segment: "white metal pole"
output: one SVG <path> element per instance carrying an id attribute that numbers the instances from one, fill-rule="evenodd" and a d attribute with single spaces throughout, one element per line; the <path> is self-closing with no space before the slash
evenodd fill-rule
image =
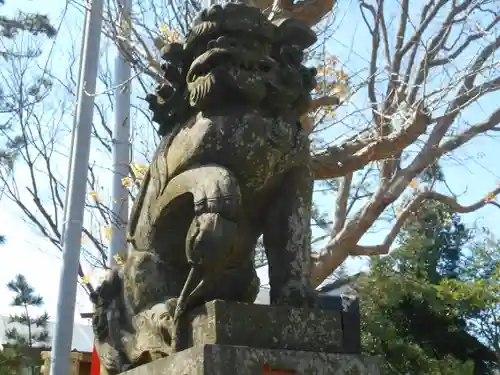
<path id="1" fill-rule="evenodd" d="M 129 175 L 129 166 L 131 161 L 130 128 L 130 123 L 131 69 L 130 65 L 118 50 L 115 65 L 115 77 L 114 81 L 115 91 L 115 103 L 114 124 L 112 146 L 113 169 L 112 186 L 112 219 L 111 238 L 108 257 L 108 265 L 112 266 L 116 264 L 115 255 L 126 249 L 126 230 L 128 218 L 129 204 L 129 197 L 127 188 L 121 180 Z M 122 36 L 128 38 L 130 34 L 130 26 L 129 28 L 131 0 L 118 0 L 121 7 L 122 31 Z"/>
<path id="2" fill-rule="evenodd" d="M 102 16 L 103 0 L 91 0 L 88 6 L 90 9 L 86 21 L 82 67 L 80 74 L 81 83 L 79 89 L 77 112 L 75 143 L 71 161 L 71 178 L 66 194 L 69 194 L 68 205 L 68 218 L 65 227 L 63 243 L 63 263 L 60 278 L 55 330 L 52 341 L 51 366 L 50 371 L 51 375 L 67 375 L 68 373 L 73 332 L 81 238 L 82 226 L 87 187 L 87 180 L 89 160 L 93 114 L 94 98 L 99 59 L 99 52 L 102 23 Z"/>
<path id="3" fill-rule="evenodd" d="M 71 143 L 69 155 L 69 160 L 67 172 L 66 194 L 65 195 L 64 208 L 60 242 L 61 246 L 63 246 L 63 242 L 66 224 L 68 216 L 68 203 L 69 197 L 68 190 L 70 184 L 73 153 L 74 152 L 76 131 L 77 121 L 76 123 L 77 118 L 76 114 L 78 110 L 78 104 L 80 100 L 81 75 L 82 71 L 82 65 L 84 58 L 83 52 L 84 48 L 85 37 L 87 33 L 87 26 L 88 12 L 84 12 L 84 20 L 82 37 L 79 62 L 77 83 L 75 101 L 75 111 L 73 119 L 72 131 L 71 136 Z"/>

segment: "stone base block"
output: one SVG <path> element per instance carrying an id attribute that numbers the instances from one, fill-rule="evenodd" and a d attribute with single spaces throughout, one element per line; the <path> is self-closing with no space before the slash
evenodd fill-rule
<path id="1" fill-rule="evenodd" d="M 191 348 L 163 359 L 158 360 L 123 373 L 127 375 L 288 375 L 379 375 L 377 363 L 375 359 L 359 355 L 320 353 L 284 350 L 261 349 L 239 346 L 211 345 L 203 345 Z"/>
<path id="2" fill-rule="evenodd" d="M 297 308 L 282 306 L 268 306 L 228 302 L 216 300 L 208 303 L 193 312 L 193 318 L 191 324 L 187 327 L 189 340 L 188 346 L 211 344 L 239 346 L 246 346 L 256 348 L 293 350 L 332 353 L 359 353 L 359 345 L 350 343 L 349 336 L 354 334 L 359 338 L 359 332 L 350 332 L 345 330 L 345 318 L 342 312 L 329 310 Z"/>

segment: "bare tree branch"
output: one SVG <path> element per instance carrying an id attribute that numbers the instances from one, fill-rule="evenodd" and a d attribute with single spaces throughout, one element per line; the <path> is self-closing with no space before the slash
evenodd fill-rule
<path id="1" fill-rule="evenodd" d="M 319 180 L 339 177 L 351 172 L 361 169 L 371 162 L 391 158 L 403 149 L 412 144 L 425 132 L 430 123 L 429 116 L 420 109 L 414 115 L 412 120 L 408 121 L 408 125 L 382 138 L 378 136 L 378 132 L 370 132 L 365 135 L 347 142 L 341 146 L 337 146 L 331 147 L 327 150 L 313 156 L 312 163 L 315 179 Z"/>
<path id="2" fill-rule="evenodd" d="M 451 197 L 432 191 L 419 192 L 412 201 L 402 210 L 388 235 L 386 237 L 382 244 L 374 246 L 368 246 L 352 245 L 343 247 L 339 247 L 338 238 L 332 239 L 325 249 L 324 253 L 313 254 L 313 258 L 312 281 L 314 286 L 318 285 L 331 273 L 330 269 L 336 269 L 346 260 L 348 256 L 359 256 L 380 255 L 387 254 L 405 222 L 411 214 L 416 213 L 421 206 L 422 202 L 426 200 L 434 200 L 439 201 L 447 205 L 453 210 L 458 213 L 468 213 L 473 212 L 483 207 L 488 204 L 492 204 L 499 208 L 500 206 L 494 199 L 500 192 L 500 186 L 487 194 L 486 197 L 470 205 L 466 206 L 460 205 L 455 198 Z"/>
<path id="3" fill-rule="evenodd" d="M 488 204 L 499 205 L 490 198 L 498 193 L 498 189 L 489 194 L 490 199 L 468 206 L 461 206 L 454 199 L 430 190 L 437 185 L 432 182 L 408 204 L 395 221 L 384 242 L 377 246 L 360 246 L 360 239 L 402 195 L 410 183 L 435 165 L 438 161 L 482 134 L 497 129 L 500 118 L 500 110 L 494 109 L 487 119 L 476 124 L 460 123 L 467 127 L 456 134 L 452 127 L 467 109 L 487 95 L 500 90 L 499 61 L 495 57 L 500 47 L 500 40 L 498 36 L 499 14 L 491 2 L 467 0 L 459 3 L 445 1 L 425 1 L 421 6 L 420 24 L 413 26 L 410 20 L 409 1 L 402 1 L 399 10 L 399 22 L 392 40 L 387 43 L 388 33 L 383 0 L 360 1 L 361 16 L 366 25 L 366 34 L 372 38 L 366 85 L 366 89 L 371 115 L 365 130 L 338 145 L 330 146 L 325 150 L 313 154 L 312 163 L 315 179 L 337 178 L 368 170 L 373 162 L 382 162 L 378 182 L 367 199 L 355 214 L 346 218 L 342 215 L 345 205 L 341 190 L 338 194 L 333 213 L 335 233 L 328 244 L 321 252 L 313 255 L 312 281 L 317 286 L 351 255 L 381 254 L 387 252 L 408 216 L 425 200 L 432 199 L 441 201 L 460 213 L 472 212 Z M 473 45 L 477 52 L 472 59 L 464 58 L 464 65 L 446 82 L 442 76 L 440 87 L 432 80 L 432 72 L 452 66 Z M 482 13 L 485 27 L 468 32 L 467 21 Z M 379 46 L 381 42 L 389 67 L 386 71 L 378 69 Z M 385 88 L 385 97 L 376 91 L 381 85 Z M 401 119 L 401 126 L 395 126 L 395 118 Z M 409 33 L 409 26 L 415 27 L 415 32 Z M 405 159 L 406 167 L 400 166 Z M 429 34 L 431 28 L 437 31 Z M 447 43 L 453 37 L 452 44 Z"/>
<path id="4" fill-rule="evenodd" d="M 490 203 L 500 209 L 500 205 L 494 201 L 495 197 L 500 193 L 500 188 L 496 188 L 487 194 L 486 197 L 468 206 L 464 206 L 458 203 L 456 199 L 433 191 L 427 191 L 419 193 L 414 198 L 399 214 L 395 223 L 391 230 L 384 240 L 382 244 L 374 246 L 357 246 L 348 253 L 352 256 L 368 256 L 388 254 L 391 246 L 393 244 L 405 222 L 411 215 L 416 213 L 424 201 L 429 200 L 433 200 L 441 202 L 447 205 L 452 210 L 457 213 L 468 213 L 476 211 Z"/>
<path id="5" fill-rule="evenodd" d="M 347 218 L 348 210 L 348 204 L 350 195 L 350 191 L 352 184 L 353 174 L 349 173 L 343 178 L 341 183 L 339 189 L 335 206 L 335 210 L 334 225 L 331 234 L 331 238 L 334 238 L 340 231 L 343 227 Z"/>
<path id="6" fill-rule="evenodd" d="M 497 108 L 488 108 L 489 117 L 482 121 L 466 119 L 465 113 L 487 96 L 498 95 L 500 87 L 500 68 L 498 59 L 500 22 L 497 2 L 489 0 L 428 0 L 410 5 L 408 0 L 401 0 L 395 10 L 383 0 L 359 0 L 359 17 L 364 39 L 369 41 L 367 54 L 350 45 L 348 54 L 326 60 L 328 46 L 333 43 L 337 25 L 325 22 L 315 28 L 323 39 L 308 53 L 315 62 L 324 60 L 324 67 L 341 65 L 348 72 L 350 64 L 349 54 L 356 52 L 366 64 L 349 74 L 349 88 L 356 88 L 354 99 L 339 110 L 339 99 L 332 88 L 338 81 L 337 68 L 324 75 L 324 86 L 314 92 L 309 114 L 301 119 L 302 126 L 309 132 L 313 143 L 312 166 L 315 178 L 336 194 L 331 217 L 318 220 L 330 241 L 320 254 L 314 256 L 313 280 L 316 285 L 330 274 L 350 255 L 380 253 L 389 249 L 406 219 L 426 198 L 444 201 L 459 213 L 483 207 L 486 203 L 463 207 L 450 198 L 432 191 L 440 182 L 427 183 L 427 190 L 416 195 L 394 221 L 383 244 L 372 247 L 359 246 L 360 239 L 382 221 L 393 220 L 392 212 L 411 182 L 434 168 L 443 159 L 481 135 L 499 130 L 500 113 Z M 65 178 L 59 174 L 55 159 L 67 160 L 67 147 L 61 134 L 68 131 L 68 116 L 47 108 L 37 107 L 37 102 L 50 103 L 52 92 L 40 93 L 38 100 L 26 94 L 28 86 L 18 77 L 27 77 L 27 65 L 19 63 L 11 74 L 0 71 L 12 108 L 2 113 L 13 114 L 7 121 L 19 127 L 24 144 L 20 149 L 19 161 L 27 173 L 22 183 L 12 180 L 8 173 L 0 173 L 1 179 L 7 184 L 6 193 L 38 231 L 59 249 L 60 232 Z M 202 4 L 197 0 L 136 1 L 131 14 L 123 14 L 117 1 L 110 1 L 104 15 L 105 35 L 117 46 L 136 72 L 133 83 L 142 92 L 151 91 L 151 85 L 162 81 L 157 38 L 168 39 L 163 30 L 175 31 L 182 37 Z M 279 13 L 293 17 L 315 27 L 327 15 L 337 17 L 336 0 L 246 0 L 269 15 Z M 104 93 L 96 98 L 93 128 L 93 149 L 107 156 L 111 149 L 112 131 L 108 122 L 113 104 L 110 62 L 104 53 L 99 81 Z M 87 202 L 84 232 L 89 241 L 89 257 L 99 268 L 105 265 L 107 245 L 99 230 L 117 221 L 110 211 L 107 195 Z M 146 163 L 156 140 L 145 102 L 134 103 L 134 159 Z M 74 98 L 76 57 L 71 54 L 66 76 L 56 71 L 43 73 L 70 98 Z M 89 166 L 88 188 L 97 194 L 105 190 L 103 181 L 110 168 L 97 160 Z M 136 188 L 135 170 L 131 167 L 131 198 Z M 130 28 L 130 38 L 120 38 L 123 28 Z M 17 51 L 21 60 L 25 51 Z M 69 105 L 65 112 L 73 110 Z"/>

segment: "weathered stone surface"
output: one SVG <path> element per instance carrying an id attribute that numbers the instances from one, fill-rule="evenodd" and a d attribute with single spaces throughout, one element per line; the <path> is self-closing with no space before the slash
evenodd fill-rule
<path id="1" fill-rule="evenodd" d="M 165 76 L 163 82 L 147 99 L 162 136 L 136 197 L 128 224 L 129 245 L 125 262 L 112 270 L 91 296 L 95 309 L 93 325 L 101 363 L 109 375 L 113 375 L 189 347 L 190 311 L 214 299 L 251 303 L 255 300 L 259 285 L 253 262 L 256 245 L 261 234 L 269 266 L 270 304 L 298 307 L 315 307 L 316 300 L 310 277 L 311 228 L 310 223 L 313 188 L 309 134 L 300 121 L 308 111 L 317 70 L 303 65 L 304 50 L 317 40 L 312 30 L 294 19 L 269 19 L 258 10 L 242 3 L 228 2 L 202 11 L 194 21 L 183 42 L 164 45 L 161 53 L 166 62 L 160 66 Z M 272 331 L 264 341 L 272 342 L 279 329 L 291 330 L 287 337 L 289 347 L 297 347 L 298 337 L 308 331 L 321 335 L 321 343 L 333 338 L 313 327 L 308 316 L 295 313 L 288 317 L 290 324 L 279 328 L 267 323 L 264 329 Z M 251 337 L 263 334 L 258 329 L 258 317 L 250 322 L 256 329 L 244 331 Z M 240 344 L 249 345 L 239 336 Z"/>
<path id="2" fill-rule="evenodd" d="M 297 308 L 282 306 L 269 306 L 227 302 L 223 301 L 213 301 L 193 311 L 194 317 L 190 331 L 191 345 L 213 344 L 243 346 L 267 349 L 283 349 L 334 353 L 345 352 L 341 312 L 315 309 Z"/>
<path id="3" fill-rule="evenodd" d="M 342 318 L 343 342 L 342 353 L 361 353 L 361 334 L 360 329 L 361 325 L 360 316 L 359 301 L 351 296 L 347 295 L 339 296 L 320 295 L 318 297 L 318 306 L 322 309 L 339 312 Z"/>
<path id="4" fill-rule="evenodd" d="M 166 358 L 155 361 L 123 373 L 129 375 L 269 375 L 280 374 L 277 370 L 285 370 L 281 374 L 313 375 L 379 375 L 377 359 L 358 355 L 316 353 L 300 351 L 277 350 L 218 345 L 205 345 L 194 347 Z"/>

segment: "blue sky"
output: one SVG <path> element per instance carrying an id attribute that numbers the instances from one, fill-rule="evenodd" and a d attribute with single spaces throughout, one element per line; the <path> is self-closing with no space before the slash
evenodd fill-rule
<path id="1" fill-rule="evenodd" d="M 6 199 L 1 199 L 0 204 L 0 229 L 8 238 L 8 244 L 0 248 L 0 315 L 9 311 L 8 303 L 9 297 L 5 289 L 1 287 L 14 277 L 16 273 L 23 273 L 45 299 L 48 312 L 51 316 L 55 315 L 59 275 L 61 263 L 60 254 L 28 225 L 24 221 L 16 207 Z M 460 202 L 467 204 L 480 199 L 500 181 L 498 139 L 486 137 L 479 137 L 443 161 L 448 184 L 459 197 Z M 328 46 L 330 51 L 338 56 L 348 72 L 354 72 L 365 66 L 370 47 L 355 2 L 341 2 L 338 14 L 338 29 L 331 38 Z M 67 68 L 64 63 L 66 56 L 64 50 L 70 49 L 72 40 L 79 42 L 79 31 L 81 27 L 81 15 L 72 6 L 62 26 L 57 42 L 57 47 L 52 53 L 52 69 L 63 75 Z M 2 13 L 11 12 L 19 7 L 25 10 L 48 12 L 54 23 L 61 16 L 65 2 L 61 0 L 51 0 L 50 7 L 39 1 L 16 1 L 8 0 L 5 7 L 0 8 Z M 465 215 L 464 220 L 469 224 L 489 227 L 494 233 L 499 234 L 500 210 L 490 206 L 475 213 Z M 494 94 L 466 113 L 462 121 L 476 122 L 485 118 L 488 113 L 497 108 L 500 99 L 499 94 Z M 91 159 L 103 165 L 102 184 L 107 185 L 109 176 L 105 169 L 110 162 L 94 147 Z M 339 111 L 339 117 L 356 107 L 366 107 L 366 95 L 356 96 L 353 104 Z M 78 297 L 77 314 L 91 309 L 84 293 L 80 290 Z M 383 226 L 381 231 L 367 235 L 363 242 L 376 243 L 381 241 L 387 226 Z M 317 203 L 327 212 L 333 205 L 333 197 L 318 197 Z M 65 176 L 68 160 L 61 154 L 58 166 L 60 175 Z M 19 167 L 16 174 L 16 179 L 21 186 L 27 172 Z M 335 137 L 340 131 L 338 127 L 330 130 L 325 136 Z M 67 130 L 61 143 L 69 143 Z M 359 262 L 350 262 L 351 270 L 359 266 Z M 71 119 L 70 112 L 66 114 L 69 129 Z"/>
<path id="2" fill-rule="evenodd" d="M 18 273 L 23 273 L 27 279 L 44 298 L 48 312 L 54 319 L 57 300 L 57 294 L 61 261 L 61 254 L 47 241 L 41 237 L 33 227 L 27 223 L 15 205 L 7 199 L 0 199 L 0 227 L 8 239 L 8 243 L 0 249 L 0 285 L 4 285 Z M 71 6 L 62 24 L 56 42 L 48 40 L 43 42 L 43 51 L 44 57 L 51 55 L 52 70 L 64 77 L 67 67 L 64 51 L 70 49 L 71 40 L 78 40 L 81 33 L 81 15 Z M 48 8 L 46 3 L 35 1 L 6 1 L 5 6 L 0 7 L 2 14 L 15 14 L 19 8 L 26 12 L 37 12 L 46 13 L 55 26 L 60 24 L 65 7 L 65 2 L 61 0 L 52 0 Z M 9 306 L 10 296 L 5 287 L 0 287 L 0 314 L 5 314 L 13 310 Z M 79 320 L 79 312 L 87 312 L 91 309 L 83 291 L 79 287 L 76 316 Z M 67 129 L 61 129 L 61 144 L 69 144 L 68 130 L 71 125 L 71 108 L 64 107 L 60 110 L 67 113 Z M 63 177 L 66 173 L 68 161 L 65 154 L 56 157 L 62 161 L 56 164 L 56 173 Z M 29 184 L 26 168 L 16 169 L 15 179 L 19 186 L 23 186 L 23 181 L 26 181 L 25 186 Z M 60 95 L 62 90 L 56 93 L 55 103 L 61 99 Z M 27 201 L 31 199 L 25 193 Z M 43 63 L 43 58 L 39 60 Z"/>

